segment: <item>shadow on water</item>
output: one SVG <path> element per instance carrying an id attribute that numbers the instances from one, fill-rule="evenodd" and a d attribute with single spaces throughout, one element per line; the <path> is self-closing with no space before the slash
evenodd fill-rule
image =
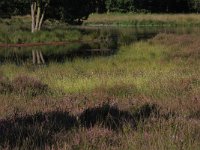
<path id="1" fill-rule="evenodd" d="M 88 37 L 93 40 L 99 42 L 82 43 L 80 42 L 68 44 L 64 46 L 43 46 L 22 48 L 0 48 L 0 64 L 9 62 L 19 64 L 27 63 L 28 62 L 32 62 L 32 50 L 41 51 L 45 60 L 45 63 L 55 62 L 62 63 L 66 61 L 72 61 L 77 58 L 86 59 L 97 57 L 101 57 L 112 56 L 118 52 L 120 46 L 124 45 L 128 45 L 132 43 L 137 41 L 150 39 L 160 33 L 186 34 L 195 33 L 200 33 L 199 28 L 188 28 L 156 27 L 131 27 L 127 28 L 119 27 L 83 27 L 77 26 L 79 27 L 72 27 L 70 28 L 80 31 L 81 35 Z"/>
<path id="2" fill-rule="evenodd" d="M 17 48 L 7 49 L 1 50 L 0 59 L 0 63 L 4 63 L 9 62 L 18 64 L 22 64 L 26 62 L 32 62 L 32 50 L 37 51 L 41 51 L 43 55 L 44 59 L 46 63 L 55 62 L 62 63 L 66 61 L 72 61 L 77 58 L 87 59 L 95 57 L 103 57 L 110 56 L 116 53 L 117 49 L 106 48 L 99 46 L 96 44 L 90 45 L 92 44 L 80 44 L 76 43 L 78 44 L 71 44 L 67 46 L 48 46 L 29 48 Z"/>
<path id="3" fill-rule="evenodd" d="M 1 48 L 0 51 L 0 63 L 9 62 L 18 64 L 22 64 L 26 62 L 31 62 L 32 60 L 32 50 L 41 51 L 45 60 L 46 63 L 53 62 L 59 62 L 61 63 L 67 61 L 72 61 L 77 58 L 87 59 L 95 57 L 103 57 L 110 56 L 116 54 L 120 46 L 125 45 L 131 44 L 135 41 L 143 40 L 151 38 L 156 35 L 155 31 L 150 32 L 146 32 L 130 29 L 109 29 L 111 28 L 106 29 L 102 29 L 96 28 L 98 29 L 78 29 L 81 33 L 82 35 L 86 35 L 98 42 L 82 43 L 81 42 L 73 43 L 61 46 L 47 46 L 29 47 L 7 48 Z"/>
<path id="4" fill-rule="evenodd" d="M 135 112 L 131 113 L 127 111 L 120 110 L 118 107 L 114 107 L 107 104 L 104 104 L 103 106 L 87 109 L 80 114 L 76 116 L 71 115 L 67 112 L 59 111 L 48 112 L 42 113 L 44 112 L 37 113 L 33 115 L 29 115 L 21 117 L 14 117 L 10 119 L 4 120 L 0 120 L 0 148 L 3 147 L 8 146 L 12 148 L 16 147 L 20 147 L 24 145 L 31 146 L 31 144 L 34 148 L 38 147 L 42 148 L 46 145 L 51 145 L 56 142 L 54 136 L 59 133 L 66 133 L 72 129 L 77 129 L 81 127 L 91 128 L 95 125 L 99 125 L 105 128 L 107 128 L 118 132 L 123 130 L 123 126 L 129 124 L 133 129 L 137 129 L 137 125 L 147 119 L 158 111 L 157 106 L 150 104 L 146 104 L 136 110 Z"/>

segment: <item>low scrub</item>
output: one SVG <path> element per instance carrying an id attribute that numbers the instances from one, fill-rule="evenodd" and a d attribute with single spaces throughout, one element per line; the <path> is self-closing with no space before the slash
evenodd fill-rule
<path id="1" fill-rule="evenodd" d="M 188 34 L 183 35 L 165 34 L 158 34 L 152 41 L 155 43 L 163 44 L 168 46 L 172 48 L 173 50 L 174 51 L 170 51 L 169 56 L 173 58 L 190 58 L 199 59 L 200 57 L 200 40 L 198 35 L 194 35 Z"/>
<path id="2" fill-rule="evenodd" d="M 114 85 L 111 87 L 107 87 L 104 85 L 98 86 L 100 87 L 95 88 L 93 92 L 97 94 L 98 95 L 105 95 L 112 96 L 121 97 L 125 97 L 129 95 L 130 97 L 130 95 L 134 95 L 138 94 L 137 88 L 136 86 L 132 84 L 119 83 L 115 85 Z"/>
<path id="3" fill-rule="evenodd" d="M 47 85 L 43 83 L 39 80 L 35 78 L 23 75 L 24 76 L 19 76 L 15 78 L 11 81 L 8 78 L 4 77 L 0 77 L 0 94 L 4 94 L 9 93 L 9 94 L 13 93 L 18 94 L 25 96 L 35 96 L 44 94 L 48 92 L 48 87 Z"/>
<path id="4" fill-rule="evenodd" d="M 10 82 L 6 77 L 2 76 L 0 76 L 0 94 L 2 94 L 11 93 L 13 89 L 13 88 Z"/>
<path id="5" fill-rule="evenodd" d="M 140 123 L 145 124 L 145 120 L 149 120 L 155 113 L 157 108 L 155 105 L 147 104 L 140 107 L 133 113 L 131 113 L 128 111 L 121 110 L 117 107 L 112 106 L 108 104 L 104 104 L 104 105 L 97 107 L 86 109 L 80 114 L 75 115 L 70 115 L 70 113 L 65 111 L 61 111 L 41 112 L 31 115 L 26 115 L 18 117 L 14 117 L 9 119 L 3 120 L 0 119 L 0 135 L 1 133 L 0 142 L 0 148 L 7 148 L 5 147 L 13 148 L 22 147 L 26 149 L 45 149 L 45 146 L 52 146 L 57 143 L 56 139 L 59 138 L 56 136 L 60 135 L 60 143 L 64 143 L 63 142 L 65 138 L 63 134 L 66 134 L 70 136 L 74 136 L 70 132 L 74 131 L 78 129 L 83 129 L 91 131 L 85 134 L 88 136 L 92 136 L 96 142 L 98 142 L 97 138 L 102 138 L 102 136 L 106 136 L 110 134 L 117 134 L 117 132 L 122 133 L 123 131 L 123 126 L 130 124 L 130 130 L 137 130 L 137 127 Z M 74 145 L 82 144 L 78 142 L 78 143 Z M 78 135 L 77 136 L 80 136 L 80 132 Z M 99 132 L 99 130 L 103 132 Z"/>
<path id="6" fill-rule="evenodd" d="M 26 76 L 19 76 L 15 78 L 14 78 L 12 82 L 13 90 L 14 92 L 19 93 L 23 95 L 27 95 L 34 96 L 43 94 L 47 92 L 48 86 L 45 84 L 44 84 L 40 81 L 34 78 Z"/>

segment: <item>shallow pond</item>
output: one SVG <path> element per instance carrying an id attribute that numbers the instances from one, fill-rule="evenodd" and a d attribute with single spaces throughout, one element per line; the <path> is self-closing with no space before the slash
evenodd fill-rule
<path id="1" fill-rule="evenodd" d="M 45 63 L 53 62 L 57 62 L 72 61 L 77 58 L 82 58 L 87 59 L 92 57 L 101 56 L 105 57 L 106 56 L 110 56 L 116 54 L 120 46 L 124 45 L 128 45 L 137 41 L 143 40 L 147 40 L 155 36 L 160 33 L 186 34 L 192 34 L 190 33 L 200 34 L 200 29 L 198 28 L 163 27 L 70 27 L 76 29 L 80 31 L 82 35 L 90 37 L 91 40 L 86 42 L 82 41 L 78 41 L 60 45 L 49 45 L 22 47 L 0 47 L 0 64 L 9 62 L 13 63 L 20 64 L 28 62 L 33 62 L 37 63 L 37 58 L 41 53 Z M 39 54 L 35 53 L 34 59 L 32 51 L 39 52 Z"/>

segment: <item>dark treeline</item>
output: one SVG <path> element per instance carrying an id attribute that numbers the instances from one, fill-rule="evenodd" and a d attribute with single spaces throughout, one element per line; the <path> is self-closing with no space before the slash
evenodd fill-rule
<path id="1" fill-rule="evenodd" d="M 48 10 L 45 15 L 46 17 L 56 19 L 63 19 L 66 21 L 71 22 L 76 19 L 80 20 L 81 19 L 86 19 L 90 13 L 95 12 L 99 13 L 114 12 L 139 12 L 162 13 L 198 13 L 200 10 L 200 0 L 0 0 L 0 17 L 4 17 L 16 15 L 25 15 L 30 14 L 31 9 L 30 8 L 30 3 L 34 1 L 41 1 L 38 3 L 48 3 Z"/>
<path id="2" fill-rule="evenodd" d="M 188 13 L 193 12 L 198 13 L 200 9 L 200 0 L 104 0 L 104 9 L 99 9 L 104 11 L 103 12 L 107 11 L 108 12 L 142 12 L 161 13 Z"/>
<path id="3" fill-rule="evenodd" d="M 31 5 L 34 1 L 37 2 L 37 5 L 40 5 L 41 11 L 42 12 L 45 7 L 46 6 L 43 5 L 48 4 L 48 5 L 45 11 L 45 17 L 53 19 L 62 20 L 69 22 L 74 20 L 87 19 L 88 15 L 92 12 L 94 12 L 97 5 L 93 0 L 45 0 L 1 0 L 0 3 L 0 18 L 7 18 L 8 16 L 25 15 L 30 15 L 31 13 Z"/>

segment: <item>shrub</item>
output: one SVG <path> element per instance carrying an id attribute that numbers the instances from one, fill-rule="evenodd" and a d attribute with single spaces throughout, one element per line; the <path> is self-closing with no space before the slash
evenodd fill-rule
<path id="1" fill-rule="evenodd" d="M 0 94 L 4 94 L 12 92 L 13 88 L 9 80 L 5 77 L 0 75 Z"/>
<path id="2" fill-rule="evenodd" d="M 40 81 L 32 77 L 24 76 L 19 76 L 14 79 L 13 79 L 12 83 L 14 92 L 24 95 L 35 96 L 46 93 L 48 90 L 48 86 L 45 84 L 44 84 Z"/>

